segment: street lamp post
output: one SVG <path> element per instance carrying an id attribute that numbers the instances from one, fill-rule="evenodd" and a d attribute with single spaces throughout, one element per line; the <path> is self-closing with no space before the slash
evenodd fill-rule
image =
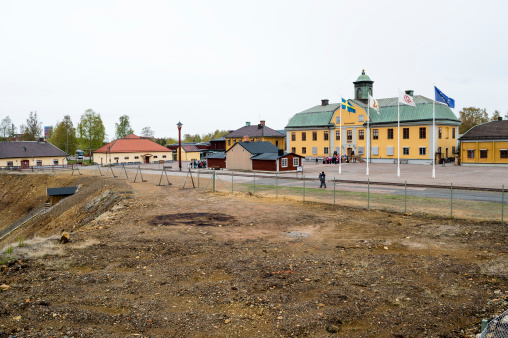
<path id="1" fill-rule="evenodd" d="M 178 126 L 178 130 L 179 136 L 178 135 L 179 141 L 178 159 L 179 161 L 179 168 L 180 172 L 182 170 L 181 157 L 181 150 L 182 152 L 181 145 L 181 129 L 183 124 L 179 121 L 177 125 Z"/>

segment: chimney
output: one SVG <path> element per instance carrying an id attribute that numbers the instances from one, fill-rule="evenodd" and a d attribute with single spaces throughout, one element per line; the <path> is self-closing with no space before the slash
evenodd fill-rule
<path id="1" fill-rule="evenodd" d="M 250 122 L 246 122 L 246 126 L 250 126 L 251 123 Z"/>
<path id="2" fill-rule="evenodd" d="M 405 93 L 410 96 L 413 97 L 414 95 L 414 91 L 412 90 L 406 90 Z"/>
<path id="3" fill-rule="evenodd" d="M 322 99 L 321 101 L 321 105 L 323 106 L 327 106 L 329 104 L 329 100 L 327 99 Z"/>
<path id="4" fill-rule="evenodd" d="M 243 138 L 243 142 L 250 142 L 250 140 L 249 136 L 244 136 Z"/>
<path id="5" fill-rule="evenodd" d="M 265 126 L 265 120 L 261 120 L 260 123 L 261 125 Z"/>

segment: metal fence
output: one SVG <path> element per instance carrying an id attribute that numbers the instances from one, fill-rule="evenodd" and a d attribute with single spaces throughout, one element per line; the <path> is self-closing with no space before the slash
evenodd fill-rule
<path id="1" fill-rule="evenodd" d="M 508 338 L 508 311 L 505 312 L 498 316 L 488 323 L 484 329 L 481 334 L 481 338 Z"/>

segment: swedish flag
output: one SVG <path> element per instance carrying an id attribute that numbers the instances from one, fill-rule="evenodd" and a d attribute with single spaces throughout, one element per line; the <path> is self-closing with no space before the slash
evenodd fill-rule
<path id="1" fill-rule="evenodd" d="M 353 107 L 349 101 L 350 100 L 345 101 L 347 100 L 342 99 L 342 109 L 347 109 L 348 112 L 356 113 L 356 109 Z"/>

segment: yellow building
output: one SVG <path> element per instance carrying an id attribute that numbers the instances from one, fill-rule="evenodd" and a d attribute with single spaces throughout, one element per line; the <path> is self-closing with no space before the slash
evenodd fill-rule
<path id="1" fill-rule="evenodd" d="M 498 121 L 493 121 L 476 126 L 472 128 L 460 137 L 461 161 L 462 165 L 471 165 L 475 164 L 484 165 L 508 165 L 508 120 L 503 121 L 501 117 Z"/>
<path id="2" fill-rule="evenodd" d="M 0 142 L 0 167 L 18 167 L 23 169 L 33 167 L 38 167 L 59 165 L 67 165 L 67 154 L 50 143 L 46 141 L 17 141 L 13 142 Z"/>
<path id="3" fill-rule="evenodd" d="M 252 125 L 248 121 L 245 126 L 234 131 L 225 136 L 226 147 L 226 151 L 230 149 L 235 143 L 243 141 L 244 137 L 248 137 L 250 140 L 250 142 L 254 142 L 267 141 L 278 147 L 280 149 L 284 149 L 285 145 L 285 136 L 284 134 L 270 128 L 265 125 L 265 121 L 261 120 L 259 125 Z"/>
<path id="4" fill-rule="evenodd" d="M 364 71 L 355 83 L 355 99 L 348 101 L 355 111 L 350 111 L 341 103 L 330 103 L 326 100 L 322 100 L 321 104 L 306 110 L 293 116 L 286 127 L 287 151 L 309 157 L 326 157 L 331 156 L 335 153 L 340 154 L 356 155 L 367 158 L 367 143 L 370 139 L 370 157 L 372 162 L 392 162 L 397 160 L 398 156 L 403 160 L 413 163 L 431 163 L 433 156 L 433 145 L 432 138 L 435 137 L 437 153 L 441 153 L 443 157 L 452 157 L 456 150 L 457 132 L 460 122 L 448 106 L 419 95 L 414 96 L 412 91 L 405 92 L 413 97 L 417 107 L 398 104 L 398 97 L 392 98 L 378 99 L 380 110 L 379 114 L 374 110 L 367 110 L 367 100 L 368 94 L 372 95 L 373 83 Z M 433 129 L 433 111 L 435 107 L 436 130 Z M 400 130 L 397 123 L 397 114 L 400 109 Z M 397 147 L 399 131 L 400 133 L 400 148 Z"/>

